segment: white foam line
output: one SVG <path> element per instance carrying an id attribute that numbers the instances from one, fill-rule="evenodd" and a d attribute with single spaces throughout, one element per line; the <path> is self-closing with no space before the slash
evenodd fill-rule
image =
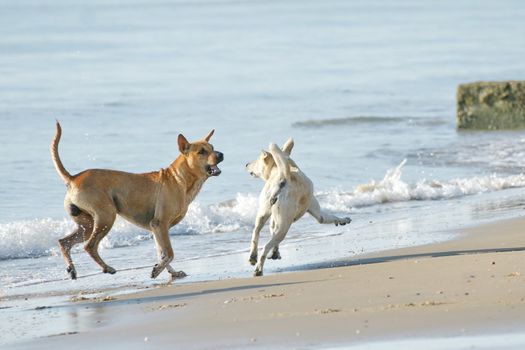
<path id="1" fill-rule="evenodd" d="M 354 345 L 343 346 L 328 348 L 324 348 L 324 350 L 366 350 L 382 350 L 405 349 L 445 350 L 487 349 L 488 350 L 496 349 L 503 350 L 520 350 L 525 348 L 525 333 L 499 333 L 501 334 L 465 336 L 436 338 L 412 339 L 408 339 L 374 342 L 370 342 Z"/>

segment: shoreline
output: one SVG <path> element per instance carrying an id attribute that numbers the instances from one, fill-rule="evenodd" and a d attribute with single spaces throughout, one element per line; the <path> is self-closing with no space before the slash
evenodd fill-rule
<path id="1" fill-rule="evenodd" d="M 525 217 L 517 217 L 457 231 L 462 236 L 446 242 L 384 251 L 330 263 L 339 267 L 317 266 L 313 269 L 273 274 L 259 278 L 241 278 L 169 285 L 105 298 L 81 300 L 64 305 L 34 312 L 55 312 L 65 325 L 61 332 L 9 345 L 16 349 L 29 349 L 43 346 L 75 346 L 82 349 L 99 344 L 125 348 L 141 348 L 146 344 L 153 347 L 173 344 L 184 348 L 247 347 L 261 347 L 287 348 L 294 347 L 319 348 L 343 345 L 353 345 L 390 339 L 399 340 L 423 337 L 462 337 L 489 333 L 497 335 L 521 331 L 525 320 L 525 279 L 520 264 L 525 255 L 521 228 L 525 226 Z"/>

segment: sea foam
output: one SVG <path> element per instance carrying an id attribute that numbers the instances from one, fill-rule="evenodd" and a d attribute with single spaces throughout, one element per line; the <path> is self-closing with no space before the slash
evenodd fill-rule
<path id="1" fill-rule="evenodd" d="M 407 160 L 403 160 L 399 165 L 387 171 L 383 179 L 360 185 L 350 191 L 338 190 L 316 192 L 316 195 L 323 209 L 336 213 L 347 213 L 357 208 L 381 205 L 385 203 L 432 200 L 442 200 L 518 187 L 525 187 L 525 175 L 521 174 L 502 177 L 495 175 L 441 181 L 433 180 L 422 180 L 411 184 L 402 180 L 402 170 Z M 246 194 L 238 193 L 234 199 L 211 205 L 204 205 L 197 201 L 191 204 L 186 216 L 183 221 L 171 229 L 170 235 L 179 235 L 222 234 L 239 231 L 246 232 L 251 231 L 258 206 L 258 198 L 256 194 Z M 27 258 L 59 254 L 57 240 L 73 231 L 75 227 L 71 221 L 65 218 L 60 220 L 45 218 L 0 224 L 0 260 L 20 258 Z M 150 233 L 118 218 L 110 234 L 101 243 L 102 250 L 135 245 L 152 238 Z M 79 244 L 76 249 L 82 249 Z"/>
<path id="2" fill-rule="evenodd" d="M 76 225 L 68 219 L 61 219 L 41 218 L 43 219 L 24 220 L 0 224 L 0 260 L 23 258 L 31 258 L 59 254 L 58 239 L 74 231 Z M 191 204 L 184 220 L 170 230 L 170 235 L 183 235 L 210 234 L 248 230 L 253 221 L 257 207 L 257 196 L 250 194 L 242 194 L 238 193 L 235 199 L 207 206 L 201 204 L 197 201 Z M 136 245 L 143 241 L 153 239 L 150 233 L 118 217 L 110 234 L 103 239 L 100 245 L 101 249 L 110 249 Z M 82 245 L 77 245 L 75 251 L 81 249 Z"/>
<path id="3" fill-rule="evenodd" d="M 357 186 L 352 192 L 330 191 L 317 193 L 321 206 L 333 211 L 345 212 L 355 208 L 371 206 L 385 203 L 430 200 L 442 200 L 483 193 L 525 186 L 525 174 L 520 174 L 501 177 L 493 175 L 454 179 L 446 181 L 430 180 L 421 180 L 413 184 L 409 184 L 401 179 L 403 166 L 407 163 L 405 158 L 398 166 L 388 170 L 382 181 L 374 181 Z"/>

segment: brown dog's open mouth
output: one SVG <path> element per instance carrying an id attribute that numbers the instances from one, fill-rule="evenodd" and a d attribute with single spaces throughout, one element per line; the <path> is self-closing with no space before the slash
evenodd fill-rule
<path id="1" fill-rule="evenodd" d="M 221 170 L 216 166 L 218 165 L 207 165 L 206 170 L 208 175 L 211 176 L 217 176 L 221 174 Z"/>

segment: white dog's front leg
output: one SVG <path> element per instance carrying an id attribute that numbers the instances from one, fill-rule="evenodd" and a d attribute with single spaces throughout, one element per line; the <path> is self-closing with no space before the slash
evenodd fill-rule
<path id="1" fill-rule="evenodd" d="M 255 265 L 257 262 L 257 256 L 258 244 L 260 233 L 265 224 L 270 216 L 270 214 L 266 211 L 262 211 L 257 214 L 254 229 L 252 235 L 250 250 L 250 256 L 249 260 L 251 265 Z"/>
<path id="2" fill-rule="evenodd" d="M 340 218 L 336 216 L 322 211 L 318 202 L 316 198 L 313 197 L 308 211 L 319 223 L 324 224 L 335 224 L 336 226 L 341 225 L 345 225 L 351 222 L 351 219 L 348 217 Z"/>
<path id="3" fill-rule="evenodd" d="M 278 246 L 282 241 L 286 235 L 291 224 L 283 225 L 276 224 L 275 230 L 272 234 L 270 241 L 266 244 L 262 252 L 254 272 L 254 276 L 263 276 L 263 270 L 264 264 L 268 254 L 272 248 L 278 247 Z"/>

